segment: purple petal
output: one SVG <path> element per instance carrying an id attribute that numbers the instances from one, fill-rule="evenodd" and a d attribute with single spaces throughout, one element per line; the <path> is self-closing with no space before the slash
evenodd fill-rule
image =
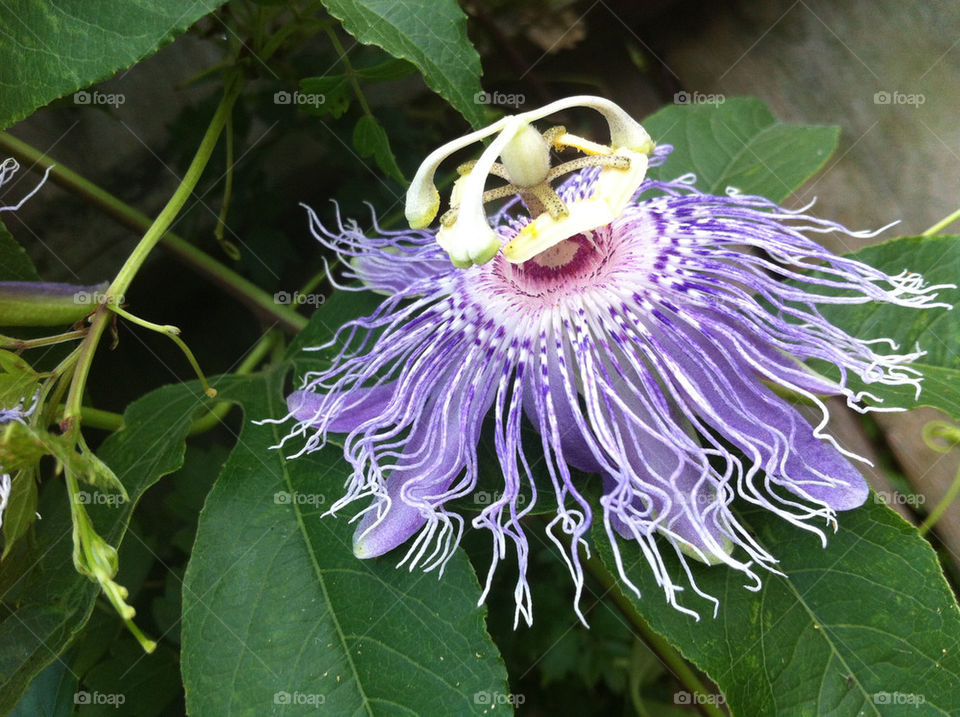
<path id="1" fill-rule="evenodd" d="M 836 448 L 816 437 L 812 428 L 798 412 L 768 389 L 751 378 L 752 370 L 734 362 L 734 356 L 721 349 L 704 335 L 696 337 L 674 325 L 674 330 L 667 329 L 655 332 L 667 353 L 681 362 L 688 384 L 683 389 L 690 408 L 749 456 L 757 457 L 772 480 L 798 496 L 811 498 L 838 510 L 848 510 L 863 504 L 870 492 L 862 476 Z"/>
<path id="2" fill-rule="evenodd" d="M 343 405 L 339 407 L 334 415 L 328 416 L 322 415 L 323 411 L 330 406 L 329 396 L 307 390 L 295 391 L 287 397 L 288 409 L 296 420 L 314 425 L 324 423 L 326 429 L 332 432 L 349 433 L 366 422 L 380 415 L 393 397 L 395 385 L 391 383 L 367 388 L 357 388 L 351 389 Z"/>

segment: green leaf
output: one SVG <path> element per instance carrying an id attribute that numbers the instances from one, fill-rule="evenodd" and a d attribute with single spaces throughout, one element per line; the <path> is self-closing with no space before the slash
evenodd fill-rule
<path id="1" fill-rule="evenodd" d="M 0 113 L 0 129 L 7 127 L 55 99 L 83 88 L 143 59 L 184 31 L 198 19 L 223 3 L 217 0 L 169 0 L 162 2 L 89 3 L 76 0 L 8 0 L 0 17 L 0 86 L 4 88 Z"/>
<path id="2" fill-rule="evenodd" d="M 875 499 L 858 509 L 840 514 L 838 532 L 829 535 L 828 547 L 821 550 L 818 539 L 761 509 L 744 510 L 740 518 L 755 537 L 781 561 L 776 566 L 786 577 L 763 573 L 763 586 L 758 593 L 744 589 L 745 576 L 724 566 L 709 567 L 690 560 L 698 588 L 722 601 L 717 618 L 712 617 L 712 606 L 687 589 L 680 603 L 701 613 L 700 622 L 668 606 L 636 542 L 619 543 L 627 573 L 644 598 L 628 595 L 649 623 L 719 684 L 734 715 L 909 715 L 956 714 L 956 696 L 960 694 L 960 612 L 932 549 L 902 518 Z M 602 562 L 615 571 L 612 552 L 601 524 L 592 531 Z M 677 559 L 668 549 L 661 550 L 674 581 L 687 584 Z"/>
<path id="3" fill-rule="evenodd" d="M 145 655 L 139 645 L 128 636 L 123 635 L 111 646 L 110 655 L 83 676 L 81 696 L 87 695 L 91 698 L 87 707 L 81 708 L 78 714 L 85 717 L 125 714 L 147 717 L 172 713 L 171 704 L 175 702 L 182 690 L 179 678 L 177 655 L 170 647 L 161 644 L 153 654 Z M 100 700 L 99 705 L 93 701 L 95 696 Z"/>
<path id="4" fill-rule="evenodd" d="M 29 409 L 33 397 L 39 385 L 39 376 L 27 362 L 20 356 L 10 351 L 0 350 L 0 408 L 13 408 L 23 402 L 24 409 Z"/>
<path id="5" fill-rule="evenodd" d="M 59 660 L 52 663 L 38 675 L 8 717 L 68 717 L 74 713 L 74 696 L 77 692 L 78 682 L 76 675 L 72 673 L 65 661 Z"/>
<path id="6" fill-rule="evenodd" d="M 822 307 L 822 314 L 832 323 L 862 339 L 890 338 L 898 344 L 900 352 L 911 352 L 917 344 L 926 354 L 910 365 L 924 374 L 921 394 L 918 400 L 912 387 L 891 387 L 878 384 L 864 384 L 853 376 L 851 384 L 856 390 L 867 390 L 884 400 L 884 404 L 909 408 L 920 406 L 934 406 L 960 419 L 960 289 L 940 289 L 937 300 L 953 306 L 953 310 L 934 308 L 920 310 L 873 302 L 861 305 L 831 305 Z M 927 284 L 956 284 L 960 275 L 960 236 L 901 237 L 848 255 L 893 276 L 905 271 L 921 274 Z"/>
<path id="7" fill-rule="evenodd" d="M 66 649 L 90 617 L 98 591 L 97 585 L 75 571 L 72 559 L 72 545 L 68 499 L 61 481 L 54 478 L 41 494 L 39 510 L 44 519 L 35 523 L 35 536 L 29 545 L 15 550 L 0 563 L 0 588 L 4 609 L 0 616 L 0 714 L 11 709 L 34 676 Z M 86 508 L 98 532 L 112 545 L 118 545 L 126 532 L 131 512 L 145 490 L 163 476 L 177 469 L 183 461 L 184 442 L 193 414 L 205 399 L 196 383 L 159 388 L 130 405 L 124 415 L 125 429 L 109 437 L 103 444 L 97 454 L 121 480 L 129 495 L 130 502 L 98 501 L 94 492 Z"/>
<path id="8" fill-rule="evenodd" d="M 123 490 L 112 470 L 90 452 L 78 452 L 75 448 L 75 440 L 68 435 L 54 434 L 48 431 L 14 421 L 5 425 L 0 436 L 0 464 L 9 470 L 34 469 L 44 455 L 50 455 L 79 478 L 93 486 L 111 490 Z"/>
<path id="9" fill-rule="evenodd" d="M 426 7 L 420 0 L 323 0 L 323 4 L 331 14 L 342 22 L 344 29 L 363 43 L 376 45 L 395 57 L 408 60 L 422 72 L 427 85 L 445 99 L 476 128 L 486 123 L 483 107 L 473 99 L 482 90 L 478 79 L 482 73 L 479 56 L 466 34 L 466 16 L 454 0 L 437 0 Z"/>
<path id="10" fill-rule="evenodd" d="M 11 462 L 0 460 L 0 464 L 8 474 L 17 471 L 13 476 L 9 501 L 2 516 L 3 551 L 0 560 L 6 557 L 16 542 L 34 521 L 37 503 L 36 468 L 40 458 L 39 453 L 32 465 L 29 461 L 20 465 L 21 457 L 18 453 Z M 39 376 L 23 358 L 9 351 L 0 351 L 0 408 L 11 408 L 22 406 L 24 410 L 29 410 L 39 385 Z M 10 430 L 29 429 L 15 422 L 0 429 L 0 455 L 4 452 L 4 438 Z"/>
<path id="11" fill-rule="evenodd" d="M 402 184 L 407 183 L 397 163 L 389 144 L 389 140 L 385 131 L 372 115 L 364 115 L 358 120 L 353 133 L 353 146 L 363 158 L 373 156 L 381 170 Z"/>
<path id="12" fill-rule="evenodd" d="M 315 95 L 322 96 L 323 100 L 304 104 L 302 108 L 310 114 L 321 115 L 329 114 L 336 118 L 341 117 L 349 108 L 352 98 L 352 92 L 345 74 L 328 76 L 303 78 L 299 84 L 301 92 L 306 95 Z"/>
<path id="13" fill-rule="evenodd" d="M 415 66 L 403 59 L 392 58 L 372 66 L 355 68 L 357 76 L 364 82 L 373 83 L 384 82 L 396 80 L 410 75 L 417 71 Z"/>
<path id="14" fill-rule="evenodd" d="M 337 445 L 287 462 L 283 451 L 271 450 L 285 431 L 276 424 L 254 425 L 251 419 L 284 417 L 284 370 L 276 370 L 223 389 L 220 396 L 241 402 L 246 415 L 241 436 L 201 513 L 197 539 L 184 581 L 184 617 L 182 631 L 182 666 L 189 713 L 195 714 L 265 714 L 287 705 L 297 712 L 318 707 L 331 714 L 480 714 L 489 708 L 474 696 L 483 691 L 508 694 L 504 667 L 485 630 L 477 580 L 464 554 L 459 550 L 448 563 L 441 581 L 436 574 L 395 568 L 396 556 L 380 560 L 358 561 L 351 549 L 352 526 L 344 515 L 322 517 L 322 513 L 341 493 L 347 466 Z"/>
<path id="15" fill-rule="evenodd" d="M 18 472 L 13 476 L 10 497 L 2 518 L 3 551 L 0 560 L 4 560 L 13 548 L 15 543 L 22 537 L 35 520 L 38 501 L 38 491 L 35 475 L 36 471 L 32 469 L 26 469 Z"/>
<path id="16" fill-rule="evenodd" d="M 835 126 L 787 125 L 779 122 L 761 100 L 754 98 L 733 98 L 717 106 L 707 104 L 667 106 L 646 119 L 643 124 L 657 144 L 668 143 L 675 147 L 665 164 L 650 171 L 650 177 L 663 180 L 676 178 L 691 171 L 697 175 L 697 188 L 705 193 L 722 194 L 729 185 L 744 193 L 760 195 L 775 201 L 783 200 L 821 168 L 836 148 L 840 129 Z"/>
<path id="17" fill-rule="evenodd" d="M 7 230 L 2 221 L 0 221 L 0 281 L 40 281 L 40 277 L 37 272 L 26 252 Z"/>

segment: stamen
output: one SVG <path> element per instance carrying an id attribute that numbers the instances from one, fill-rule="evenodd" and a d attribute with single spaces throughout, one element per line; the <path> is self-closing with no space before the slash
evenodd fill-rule
<path id="1" fill-rule="evenodd" d="M 530 190 L 554 220 L 560 220 L 569 216 L 569 210 L 565 204 L 553 189 L 545 182 L 535 185 Z"/>
<path id="2" fill-rule="evenodd" d="M 499 251 L 499 240 L 489 224 L 483 206 L 490 201 L 518 193 L 534 217 L 531 225 L 541 224 L 513 241 L 513 251 L 506 257 L 513 262 L 526 260 L 513 257 L 529 257 L 573 235 L 598 228 L 616 217 L 642 181 L 654 144 L 645 130 L 614 103 L 597 97 L 577 96 L 558 101 L 536 110 L 508 117 L 435 150 L 421 165 L 408 192 L 405 212 L 411 228 L 426 228 L 439 211 L 440 197 L 432 181 L 436 170 L 444 158 L 478 140 L 496 133 L 498 137 L 484 151 L 480 159 L 462 164 L 457 169 L 461 175 L 451 191 L 450 208 L 442 217 L 437 240 L 456 266 L 466 267 L 487 262 Z M 603 114 L 609 125 L 610 145 L 604 145 L 570 134 L 561 126 L 555 126 L 541 133 L 533 127 L 532 122 L 564 109 L 577 106 L 589 107 Z M 574 213 L 550 186 L 550 182 L 565 174 L 592 166 L 602 167 L 601 175 L 611 171 L 622 176 L 615 180 L 597 181 L 594 196 L 581 201 L 600 199 L 602 203 Z M 552 167 L 550 149 L 575 148 L 588 156 Z M 508 185 L 485 191 L 486 178 L 491 174 L 506 180 Z M 577 214 L 577 222 L 571 222 L 572 214 Z M 467 226 L 458 227 L 465 217 Z"/>

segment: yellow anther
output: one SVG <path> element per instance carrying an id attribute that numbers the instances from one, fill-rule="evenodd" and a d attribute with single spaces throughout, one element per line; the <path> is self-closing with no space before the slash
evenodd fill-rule
<path id="1" fill-rule="evenodd" d="M 622 212 L 644 179 L 647 166 L 647 155 L 620 149 L 616 154 L 629 162 L 629 169 L 606 168 L 601 172 L 590 198 L 567 203 L 568 215 L 558 218 L 545 213 L 538 216 L 524 227 L 503 249 L 504 256 L 510 263 L 521 263 L 549 249 L 572 236 L 589 232 L 614 221 Z"/>
<path id="2" fill-rule="evenodd" d="M 568 147 L 574 148 L 588 155 L 608 155 L 613 153 L 613 149 L 609 146 L 600 144 L 572 134 L 564 133 L 556 138 L 553 143 L 557 148 Z"/>

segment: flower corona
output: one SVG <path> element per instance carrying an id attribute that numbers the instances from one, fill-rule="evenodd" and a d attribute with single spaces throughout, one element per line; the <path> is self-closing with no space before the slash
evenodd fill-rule
<path id="1" fill-rule="evenodd" d="M 824 319 L 819 305 L 885 302 L 914 308 L 936 307 L 936 289 L 907 271 L 895 277 L 823 249 L 809 235 L 830 231 L 872 237 L 731 189 L 721 196 L 700 193 L 691 174 L 668 182 L 645 178 L 648 167 L 665 163 L 670 147 L 655 147 L 643 128 L 606 99 L 577 97 L 502 120 L 431 153 L 419 170 L 408 195 L 407 216 L 415 230 L 363 232 L 350 220 L 329 229 L 308 209 L 311 231 L 347 265 L 344 290 L 375 290 L 387 295 L 373 315 L 349 321 L 336 335 L 339 352 L 327 369 L 307 374 L 287 402 L 295 425 L 284 441 L 303 441 L 297 454 L 320 449 L 330 433 L 346 434 L 343 452 L 352 469 L 344 494 L 330 506 L 330 514 L 358 503 L 354 553 L 368 559 L 406 545 L 401 564 L 441 569 L 461 538 L 466 523 L 453 501 L 479 491 L 478 449 L 488 415 L 502 482 L 470 524 L 491 531 L 493 550 L 484 596 L 498 564 L 512 548 L 519 567 L 515 616 L 532 622 L 532 596 L 526 577 L 529 546 L 524 518 L 548 491 L 557 508 L 545 531 L 567 561 L 579 598 L 591 525 L 602 524 L 625 585 L 637 591 L 620 562 L 618 541 L 637 542 L 668 601 L 683 612 L 698 613 L 677 599 L 683 589 L 664 562 L 664 551 L 676 553 L 692 591 L 716 605 L 696 584 L 688 560 L 740 570 L 751 590 L 761 586 L 760 568 L 775 570 L 774 546 L 766 546 L 739 521 L 735 501 L 753 503 L 826 540 L 822 526 L 835 524 L 836 512 L 858 507 L 867 499 L 868 487 L 846 451 L 824 430 L 829 418 L 822 396 L 841 395 L 856 410 L 892 410 L 851 383 L 920 386 L 921 375 L 910 366 L 922 351 L 899 353 L 891 341 L 859 339 Z M 570 135 L 561 127 L 538 131 L 531 122 L 579 105 L 602 111 L 611 125 L 609 146 Z M 427 229 L 441 203 L 431 179 L 440 162 L 453 151 L 496 133 L 477 161 L 463 165 L 438 231 Z M 782 395 L 799 396 L 821 408 L 822 420 L 813 427 Z M 578 150 L 586 156 L 552 167 L 552 149 Z M 812 372 L 804 361 L 834 366 L 830 376 Z M 485 189 L 490 174 L 507 180 L 505 187 Z M 496 199 L 507 202 L 488 217 L 483 205 Z"/>

